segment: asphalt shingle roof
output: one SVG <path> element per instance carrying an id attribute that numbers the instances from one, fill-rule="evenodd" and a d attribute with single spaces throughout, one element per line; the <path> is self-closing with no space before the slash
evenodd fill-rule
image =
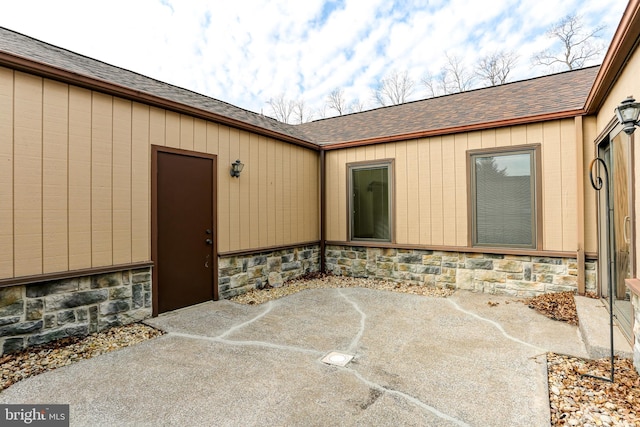
<path id="1" fill-rule="evenodd" d="M 325 145 L 347 142 L 371 140 L 494 122 L 572 111 L 581 110 L 596 77 L 599 67 L 593 67 L 439 97 L 342 116 L 320 120 L 299 125 L 289 125 L 216 99 L 141 75 L 52 45 L 4 28 L 0 27 L 0 51 L 85 76 L 107 82 L 231 119 L 299 140 Z"/>
<path id="2" fill-rule="evenodd" d="M 364 140 L 467 126 L 564 112 L 582 109 L 600 67 L 590 67 L 583 69 L 567 72 L 434 98 L 342 116 L 306 123 L 298 126 L 310 141 L 321 145 Z"/>

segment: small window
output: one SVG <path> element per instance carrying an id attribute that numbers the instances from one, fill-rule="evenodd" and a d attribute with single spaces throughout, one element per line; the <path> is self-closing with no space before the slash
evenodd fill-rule
<path id="1" fill-rule="evenodd" d="M 348 165 L 349 182 L 350 240 L 391 241 L 391 169 L 392 165 L 390 161 L 385 161 L 384 163 L 356 165 Z"/>
<path id="2" fill-rule="evenodd" d="M 537 249 L 537 234 L 538 224 L 536 184 L 537 170 L 537 154 L 539 145 L 507 151 L 495 151 L 470 152 L 471 204 L 471 229 L 473 246 L 488 246 L 530 248 Z"/>

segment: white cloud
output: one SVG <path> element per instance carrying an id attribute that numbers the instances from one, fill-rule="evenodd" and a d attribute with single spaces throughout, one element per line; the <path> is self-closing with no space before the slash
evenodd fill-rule
<path id="1" fill-rule="evenodd" d="M 199 0 L 113 0 L 106 2 L 75 0 L 22 0 L 6 4 L 0 18 L 0 25 L 85 55 L 217 98 L 254 111 L 267 110 L 265 101 L 282 93 L 291 98 L 304 98 L 310 107 L 320 110 L 330 90 L 340 87 L 349 99 L 359 98 L 371 107 L 371 89 L 387 72 L 407 70 L 416 81 L 427 72 L 436 73 L 445 62 L 445 51 L 466 59 L 469 68 L 482 56 L 497 50 L 515 50 L 521 56 L 512 78 L 521 79 L 544 73 L 544 69 L 532 69 L 529 60 L 532 54 L 550 45 L 543 31 L 567 14 L 578 10 L 591 25 L 607 24 L 604 41 L 609 41 L 624 9 L 624 3 L 617 0 L 493 0 L 490 5 L 474 0 L 431 1 L 345 0 L 237 0 L 230 2 Z M 417 95 L 424 95 L 423 88 L 417 87 Z"/>

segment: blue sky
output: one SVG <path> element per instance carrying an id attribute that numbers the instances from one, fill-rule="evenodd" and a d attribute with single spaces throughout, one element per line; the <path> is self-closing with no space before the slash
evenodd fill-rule
<path id="1" fill-rule="evenodd" d="M 3 3 L 0 25 L 73 51 L 258 112 L 270 113 L 267 100 L 283 95 L 289 99 L 303 99 L 315 118 L 320 118 L 328 93 L 341 87 L 347 100 L 359 99 L 368 108 L 376 107 L 370 91 L 382 77 L 392 71 L 407 72 L 416 82 L 415 99 L 427 97 L 427 90 L 419 81 L 427 73 L 436 74 L 445 63 L 445 53 L 464 59 L 469 69 L 483 56 L 498 50 L 514 50 L 520 56 L 509 80 L 518 80 L 549 73 L 549 69 L 531 66 L 530 56 L 550 46 L 551 40 L 545 36 L 546 29 L 567 14 L 579 12 L 588 26 L 607 25 L 601 41 L 608 45 L 626 5 L 624 0 L 450 0 L 303 0 L 112 0 L 108 1 L 86 0 L 22 0 Z"/>

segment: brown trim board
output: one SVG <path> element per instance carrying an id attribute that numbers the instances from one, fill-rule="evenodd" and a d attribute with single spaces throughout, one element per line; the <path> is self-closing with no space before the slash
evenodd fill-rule
<path id="1" fill-rule="evenodd" d="M 585 111 L 589 114 L 595 113 L 599 110 L 630 58 L 634 51 L 640 43 L 640 0 L 630 0 L 625 10 L 608 49 L 599 71 L 585 102 Z"/>
<path id="2" fill-rule="evenodd" d="M 158 220 L 157 207 L 158 203 L 157 192 L 157 186 L 158 182 L 157 173 L 157 148 L 153 144 L 151 147 L 151 256 L 152 260 L 156 260 L 158 256 L 157 240 L 158 230 Z M 157 295 L 158 289 L 158 275 L 156 270 L 154 267 L 152 274 L 152 316 L 158 316 L 159 306 Z"/>
<path id="3" fill-rule="evenodd" d="M 147 262 L 142 262 L 101 267 L 83 269 L 61 272 L 36 275 L 4 279 L 0 279 L 0 287 L 5 287 L 30 284 L 81 277 L 108 273 L 120 271 L 137 269 L 149 267 L 153 267 L 154 263 L 151 261 L 145 261 Z"/>
<path id="4" fill-rule="evenodd" d="M 284 250 L 297 248 L 301 247 L 318 245 L 322 246 L 321 240 L 316 240 L 314 241 L 303 242 L 299 243 L 286 245 L 277 245 L 273 246 L 239 250 L 231 251 L 219 252 L 217 255 L 221 257 L 240 256 L 258 254 L 258 253 L 273 252 L 279 250 Z"/>
<path id="5" fill-rule="evenodd" d="M 212 198 L 212 212 L 213 216 L 212 223 L 214 227 L 213 232 L 213 286 L 213 297 L 214 301 L 219 300 L 218 277 L 218 238 L 219 234 L 218 221 L 218 193 L 217 189 L 218 179 L 218 157 L 216 154 L 213 159 L 212 170 L 213 177 L 212 190 L 213 191 Z"/>
<path id="6" fill-rule="evenodd" d="M 593 143 L 597 146 L 600 142 L 612 132 L 615 127 L 619 125 L 617 118 L 614 114 L 603 130 L 601 131 L 593 141 Z M 596 146 L 596 151 L 597 151 L 597 147 Z"/>
<path id="7" fill-rule="evenodd" d="M 460 133 L 520 125 L 570 118 L 585 115 L 584 110 L 580 109 L 564 111 L 533 116 L 529 116 L 490 122 L 486 122 L 468 125 L 420 131 L 406 134 L 368 138 L 368 139 L 331 143 L 333 142 L 318 143 L 321 149 L 326 151 L 370 145 L 409 140 L 437 136 L 450 135 Z"/>
<path id="8" fill-rule="evenodd" d="M 576 252 L 572 251 L 531 250 L 523 249 L 486 247 L 448 246 L 425 245 L 398 244 L 375 242 L 347 241 L 327 241 L 325 245 L 332 246 L 340 246 L 363 247 L 389 249 L 424 250 L 448 252 L 475 253 L 481 253 L 505 255 L 547 257 L 570 258 L 576 258 Z M 585 253 L 586 258 L 592 260 L 597 260 L 597 254 L 593 253 Z"/>
<path id="9" fill-rule="evenodd" d="M 632 259 L 632 273 L 635 277 L 637 274 L 637 266 L 638 254 L 636 250 L 637 246 L 636 241 L 637 236 L 636 217 L 636 173 L 635 175 L 636 166 L 635 133 L 631 135 L 629 140 L 630 144 L 631 169 L 630 178 L 631 192 L 630 190 L 631 204 L 631 210 L 630 215 L 633 220 L 631 223 L 631 253 L 633 254 Z"/>
<path id="10" fill-rule="evenodd" d="M 574 119 L 576 158 L 576 169 L 577 173 L 576 186 L 576 226 L 577 248 L 577 261 L 578 267 L 577 271 L 578 291 L 578 295 L 584 295 L 586 291 L 585 266 L 585 257 L 584 253 L 585 247 L 585 197 L 584 177 L 586 177 L 584 169 L 584 139 L 583 132 L 584 130 L 583 117 L 579 116 Z"/>
<path id="11" fill-rule="evenodd" d="M 320 272 L 324 273 L 326 269 L 325 243 L 326 237 L 326 160 L 325 158 L 326 152 L 321 150 L 320 155 L 320 230 Z"/>
<path id="12" fill-rule="evenodd" d="M 54 66 L 34 61 L 17 55 L 4 52 L 0 52 L 0 65 L 24 72 L 89 89 L 130 100 L 192 116 L 198 118 L 219 123 L 283 141 L 318 151 L 320 149 L 317 145 L 301 139 L 215 113 L 154 95 L 104 80 L 98 79 L 73 72 Z"/>

